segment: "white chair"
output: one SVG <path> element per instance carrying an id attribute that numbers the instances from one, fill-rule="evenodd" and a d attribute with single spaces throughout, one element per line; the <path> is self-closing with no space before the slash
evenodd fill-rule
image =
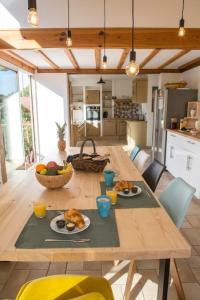
<path id="1" fill-rule="evenodd" d="M 147 168 L 150 164 L 151 163 L 151 159 L 150 155 L 143 150 L 141 150 L 137 155 L 134 160 L 134 162 L 133 162 L 136 167 L 141 174 L 143 174 L 143 173 Z"/>

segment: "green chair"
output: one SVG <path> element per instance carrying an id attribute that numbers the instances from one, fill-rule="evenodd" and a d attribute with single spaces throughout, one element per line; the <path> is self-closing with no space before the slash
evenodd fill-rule
<path id="1" fill-rule="evenodd" d="M 134 160 L 138 153 L 140 152 L 141 148 L 139 145 L 136 145 L 132 151 L 131 150 L 130 156 L 129 156 L 131 160 Z"/>
<path id="2" fill-rule="evenodd" d="M 159 199 L 162 204 L 169 215 L 173 221 L 177 228 L 180 228 L 183 223 L 185 216 L 190 205 L 191 201 L 196 189 L 191 186 L 182 179 L 180 178 L 176 178 L 171 181 L 164 191 L 161 194 Z M 171 275 L 172 275 L 179 299 L 182 300 L 186 300 L 186 299 L 181 281 L 175 259 L 171 259 Z"/>
<path id="3" fill-rule="evenodd" d="M 184 221 L 184 218 L 191 202 L 193 196 L 196 190 L 182 179 L 180 178 L 176 178 L 171 181 L 164 191 L 161 194 L 159 199 L 163 206 L 164 207 L 174 223 L 179 229 Z M 174 259 L 171 259 L 171 275 L 172 275 L 179 299 L 180 300 L 186 300 L 184 292 L 181 281 L 179 275 L 176 263 Z M 129 284 L 126 285 L 125 292 L 126 297 L 128 298 L 130 294 L 133 276 L 134 276 L 134 271 L 136 268 L 134 260 L 132 260 L 130 264 L 128 273 L 129 274 Z"/>
<path id="4" fill-rule="evenodd" d="M 171 181 L 164 191 L 161 194 L 159 199 L 162 204 L 173 221 L 177 228 L 180 228 L 184 220 L 184 218 L 191 202 L 193 196 L 196 190 L 196 189 L 191 186 L 182 179 L 180 178 L 175 178 L 175 179 Z"/>
<path id="5" fill-rule="evenodd" d="M 54 300 L 114 300 L 113 294 L 110 286 L 107 280 L 103 278 L 90 277 L 85 275 L 54 275 L 36 279 L 26 283 L 22 286 L 15 300 Z"/>

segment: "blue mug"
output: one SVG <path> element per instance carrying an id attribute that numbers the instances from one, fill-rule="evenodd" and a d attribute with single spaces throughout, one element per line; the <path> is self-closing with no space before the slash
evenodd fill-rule
<path id="1" fill-rule="evenodd" d="M 111 198 L 106 195 L 101 195 L 96 198 L 96 202 L 98 210 L 100 216 L 104 218 L 109 216 L 110 209 L 111 205 Z"/>
<path id="2" fill-rule="evenodd" d="M 113 181 L 115 176 L 118 176 L 118 173 L 112 170 L 104 170 L 103 176 L 104 174 L 105 185 L 108 187 L 112 187 L 113 185 Z"/>

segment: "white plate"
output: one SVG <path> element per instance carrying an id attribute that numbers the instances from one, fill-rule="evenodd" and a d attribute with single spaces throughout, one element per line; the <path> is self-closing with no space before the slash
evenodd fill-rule
<path id="1" fill-rule="evenodd" d="M 138 186 L 135 185 L 136 188 L 137 186 L 138 191 L 137 189 L 137 193 L 134 193 L 131 191 L 130 190 L 128 194 L 126 194 L 122 191 L 117 191 L 117 194 L 124 197 L 132 197 L 138 195 L 142 192 L 142 189 Z"/>
<path id="2" fill-rule="evenodd" d="M 85 230 L 89 227 L 90 223 L 90 219 L 85 215 L 81 214 L 85 222 L 85 226 L 83 228 L 79 229 L 76 226 L 75 229 L 73 231 L 69 231 L 65 228 L 67 227 L 62 228 L 58 228 L 56 222 L 56 221 L 60 220 L 64 220 L 64 215 L 62 215 L 64 214 L 60 215 L 52 219 L 50 223 L 50 226 L 52 230 L 58 233 L 65 234 L 69 234 L 69 235 L 81 232 Z"/>

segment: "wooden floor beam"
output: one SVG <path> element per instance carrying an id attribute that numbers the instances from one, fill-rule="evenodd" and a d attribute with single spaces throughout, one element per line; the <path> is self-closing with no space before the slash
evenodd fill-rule
<path id="1" fill-rule="evenodd" d="M 64 50 L 67 56 L 75 69 L 80 69 L 80 68 L 75 57 L 72 52 L 71 49 L 65 48 Z"/>
<path id="2" fill-rule="evenodd" d="M 60 68 L 45 54 L 42 50 L 36 50 L 36 53 L 38 53 L 44 61 L 48 64 L 49 64 L 49 65 L 51 68 L 56 70 Z"/>
<path id="3" fill-rule="evenodd" d="M 117 69 L 122 69 L 123 66 L 130 51 L 130 49 L 128 48 L 126 49 L 124 49 L 120 58 L 119 62 L 117 66 Z"/>
<path id="4" fill-rule="evenodd" d="M 160 51 L 160 49 L 156 49 L 152 50 L 150 54 L 146 57 L 140 65 L 140 67 L 141 69 L 145 67 L 144 66 L 154 58 Z"/>

